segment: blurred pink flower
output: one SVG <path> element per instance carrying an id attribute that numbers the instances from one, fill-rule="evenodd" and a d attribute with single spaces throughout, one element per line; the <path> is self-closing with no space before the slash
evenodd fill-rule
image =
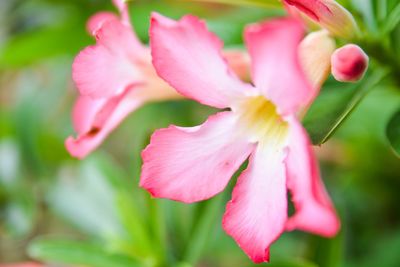
<path id="1" fill-rule="evenodd" d="M 344 82 L 356 82 L 360 80 L 364 75 L 368 67 L 369 58 L 363 50 L 359 46 L 352 44 L 348 44 L 336 50 L 333 54 L 331 60 L 332 69 L 332 73 L 336 80 Z"/>
<path id="2" fill-rule="evenodd" d="M 132 112 L 148 102 L 182 98 L 179 94 L 161 79 L 157 75 L 152 65 L 151 60 L 150 50 L 139 41 L 129 21 L 129 16 L 125 2 L 120 0 L 115 0 L 114 3 L 120 12 L 121 17 L 109 12 L 101 12 L 96 14 L 88 20 L 87 29 L 96 39 L 96 44 L 88 47 L 81 51 L 74 61 L 72 69 L 73 79 L 80 93 L 73 110 L 73 123 L 78 138 L 70 137 L 66 139 L 66 148 L 73 157 L 83 158 L 99 146 L 108 135 Z M 226 52 L 227 60 L 232 62 L 238 72 L 243 72 L 242 76 L 246 75 L 246 68 L 248 64 L 242 52 L 236 51 Z"/>
<path id="3" fill-rule="evenodd" d="M 295 15 L 298 10 L 302 12 L 308 16 L 312 20 L 335 35 L 347 38 L 351 38 L 358 34 L 358 28 L 356 23 L 351 13 L 334 0 L 284 0 L 289 11 L 290 12 Z"/>
<path id="4" fill-rule="evenodd" d="M 221 192 L 242 163 L 250 156 L 248 167 L 239 178 L 223 218 L 223 228 L 232 237 L 254 262 L 258 263 L 269 260 L 269 247 L 284 230 L 300 229 L 329 237 L 335 235 L 341 226 L 322 183 L 309 138 L 296 117 L 296 113 L 311 102 L 317 93 L 304 76 L 299 60 L 299 44 L 304 34 L 302 24 L 294 19 L 279 19 L 246 27 L 245 38 L 252 62 L 252 75 L 255 86 L 241 81 L 229 67 L 221 56 L 222 42 L 206 28 L 205 24 L 193 16 L 185 16 L 178 22 L 153 13 L 150 32 L 153 62 L 158 74 L 180 93 L 203 104 L 227 110 L 212 116 L 203 124 L 195 127 L 171 127 L 155 131 L 148 146 L 142 153 L 143 163 L 140 185 L 155 197 L 164 198 L 190 203 L 207 199 Z M 287 188 L 291 191 L 296 210 L 295 216 L 287 218 Z"/>

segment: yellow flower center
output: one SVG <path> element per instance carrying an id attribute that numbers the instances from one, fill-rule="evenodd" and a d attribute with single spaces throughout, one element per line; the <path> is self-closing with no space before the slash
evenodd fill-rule
<path id="1" fill-rule="evenodd" d="M 263 96 L 256 96 L 250 97 L 238 105 L 236 110 L 239 115 L 239 124 L 244 127 L 245 131 L 251 135 L 251 141 L 257 142 L 265 144 L 266 143 L 270 144 L 283 145 L 286 141 L 288 133 L 288 123 L 277 113 L 276 106 L 270 101 Z"/>

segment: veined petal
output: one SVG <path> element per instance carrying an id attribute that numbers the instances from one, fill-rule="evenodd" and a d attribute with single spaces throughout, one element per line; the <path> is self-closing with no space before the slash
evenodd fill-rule
<path id="1" fill-rule="evenodd" d="M 223 219 L 223 227 L 226 232 L 234 238 L 239 245 L 255 263 L 260 263 L 265 261 L 269 261 L 269 248 L 272 242 L 274 242 L 283 231 L 287 217 L 287 208 L 286 185 L 284 159 L 285 155 L 284 149 L 274 146 L 266 145 L 264 146 L 258 146 L 257 151 L 251 156 L 248 167 L 240 176 L 232 194 L 232 199 L 228 204 Z"/>
<path id="2" fill-rule="evenodd" d="M 72 69 L 72 73 L 73 79 L 81 94 L 96 98 L 107 97 L 119 94 L 126 89 L 125 88 L 141 81 L 142 77 L 140 72 L 141 60 L 141 54 L 146 53 L 143 47 L 136 42 L 132 30 L 118 21 L 112 20 L 104 23 L 100 29 L 96 31 L 97 44 L 86 48 L 75 58 Z"/>
<path id="3" fill-rule="evenodd" d="M 254 144 L 249 143 L 245 138 L 237 135 L 235 130 L 236 118 L 232 112 L 222 112 L 210 117 L 205 123 L 199 126 L 187 128 L 172 126 L 168 128 L 159 130 L 154 133 L 148 146 L 142 153 L 143 163 L 140 185 L 151 193 L 154 197 L 167 198 L 188 203 L 194 202 L 210 198 L 223 190 L 234 173 L 246 159 L 254 148 Z"/>
<path id="4" fill-rule="evenodd" d="M 299 122 L 294 118 L 290 118 L 288 121 L 290 125 L 289 140 L 289 150 L 287 160 L 287 170 L 288 176 L 287 185 L 292 194 L 292 199 L 296 209 L 295 215 L 288 220 L 286 226 L 288 230 L 298 229 L 329 237 L 334 235 L 340 230 L 340 222 L 336 214 L 330 199 L 321 180 L 316 158 L 313 153 L 311 144 L 305 131 Z"/>
<path id="5" fill-rule="evenodd" d="M 153 62 L 158 74 L 181 94 L 204 104 L 220 108 L 229 107 L 233 100 L 243 94 L 246 89 L 246 84 L 240 81 L 227 65 L 220 52 L 223 45 L 221 41 L 213 34 L 207 30 L 205 23 L 192 16 L 186 16 L 177 22 L 169 19 L 157 14 L 152 14 L 150 33 Z"/>
<path id="6" fill-rule="evenodd" d="M 311 86 L 302 69 L 299 59 L 299 44 L 303 37 L 304 31 L 302 24 L 297 19 L 277 19 L 260 24 L 255 24 L 247 27 L 245 34 L 245 38 L 252 62 L 252 74 L 256 87 L 263 91 L 266 97 L 273 101 L 277 106 L 280 113 L 283 114 L 294 113 L 301 107 L 306 106 L 314 94 Z"/>

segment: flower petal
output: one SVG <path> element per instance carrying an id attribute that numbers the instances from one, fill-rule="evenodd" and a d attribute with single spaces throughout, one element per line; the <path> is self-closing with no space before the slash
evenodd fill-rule
<path id="1" fill-rule="evenodd" d="M 280 112 L 284 114 L 296 112 L 299 108 L 307 105 L 313 95 L 313 90 L 302 69 L 299 60 L 298 48 L 304 34 L 304 30 L 302 25 L 298 20 L 292 19 L 276 19 L 265 23 L 248 26 L 245 32 L 245 38 L 252 62 L 252 74 L 256 87 L 263 91 L 265 95 L 277 105 Z"/>
<path id="2" fill-rule="evenodd" d="M 203 125 L 187 128 L 172 126 L 155 132 L 148 147 L 142 153 L 143 163 L 140 185 L 151 193 L 154 197 L 167 198 L 188 203 L 194 202 L 210 198 L 223 190 L 234 173 L 246 159 L 253 149 L 254 145 L 235 133 L 236 118 L 232 112 L 223 112 L 210 117 Z"/>
<path id="3" fill-rule="evenodd" d="M 107 100 L 105 99 L 93 99 L 86 96 L 79 96 L 74 105 L 72 113 L 72 120 L 75 131 L 79 134 L 82 134 L 91 130 L 93 122 L 98 112 L 104 105 Z"/>
<path id="4" fill-rule="evenodd" d="M 292 199 L 295 205 L 296 211 L 295 215 L 289 219 L 286 226 L 288 230 L 298 229 L 329 237 L 334 235 L 340 230 L 340 222 L 336 214 L 330 199 L 321 180 L 316 158 L 313 153 L 311 144 L 305 131 L 299 122 L 294 118 L 289 118 L 290 128 L 289 138 L 290 140 L 288 156 L 286 161 L 288 177 L 287 185 L 292 194 Z"/>
<path id="5" fill-rule="evenodd" d="M 141 54 L 146 53 L 141 45 L 137 43 L 131 28 L 124 26 L 120 21 L 112 20 L 103 23 L 102 27 L 96 32 L 97 44 L 86 48 L 75 58 L 73 65 L 72 76 L 81 94 L 96 98 L 112 96 L 120 93 L 129 86 L 141 81 L 142 77 L 140 72 L 141 58 Z"/>
<path id="6" fill-rule="evenodd" d="M 118 10 L 121 15 L 122 19 L 122 21 L 125 25 L 129 25 L 131 24 L 130 20 L 129 11 L 127 3 L 127 0 L 112 0 L 112 1 L 114 5 Z"/>
<path id="7" fill-rule="evenodd" d="M 157 14 L 152 14 L 150 33 L 153 62 L 158 74 L 180 93 L 185 96 L 204 104 L 220 108 L 228 107 L 233 100 L 243 94 L 246 85 L 238 79 L 234 73 L 227 65 L 220 52 L 223 45 L 221 41 L 213 34 L 207 30 L 205 23 L 192 16 L 186 16 L 177 22 L 169 19 Z"/>
<path id="8" fill-rule="evenodd" d="M 223 219 L 223 227 L 226 232 L 234 238 L 239 245 L 255 263 L 260 263 L 265 261 L 269 261 L 269 247 L 278 237 L 282 233 L 287 217 L 286 185 L 284 160 L 285 154 L 283 149 L 276 149 L 270 146 L 259 146 L 256 152 L 251 156 L 248 167 L 240 176 L 232 194 L 232 199 L 228 204 Z"/>
<path id="9" fill-rule="evenodd" d="M 119 18 L 114 13 L 110 12 L 99 12 L 94 15 L 90 17 L 87 23 L 87 30 L 90 34 L 95 36 L 97 32 L 103 25 L 105 23 L 109 21 L 117 20 L 118 22 Z"/>
<path id="10" fill-rule="evenodd" d="M 134 89 L 132 90 L 127 90 L 121 95 L 105 100 L 93 100 L 87 97 L 80 97 L 74 109 L 73 116 L 75 129 L 78 133 L 78 137 L 75 139 L 72 137 L 67 138 L 65 144 L 67 149 L 72 156 L 79 158 L 83 158 L 99 146 L 112 130 L 113 130 L 134 110 L 140 107 L 146 100 L 146 98 L 140 96 L 140 91 Z"/>

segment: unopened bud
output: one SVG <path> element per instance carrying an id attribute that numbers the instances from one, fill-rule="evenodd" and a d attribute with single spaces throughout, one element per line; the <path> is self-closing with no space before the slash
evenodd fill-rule
<path id="1" fill-rule="evenodd" d="M 326 80 L 330 73 L 331 65 L 331 57 L 336 47 L 335 42 L 327 31 L 323 30 L 311 33 L 306 36 L 300 44 L 299 49 L 300 61 L 304 71 L 311 84 L 315 90 L 319 90 L 322 85 Z"/>
<path id="2" fill-rule="evenodd" d="M 332 69 L 332 73 L 336 80 L 343 82 L 356 82 L 360 80 L 364 75 L 368 67 L 369 58 L 363 50 L 359 46 L 352 44 L 348 44 L 336 50 L 333 54 L 331 60 Z"/>
<path id="3" fill-rule="evenodd" d="M 356 36 L 359 32 L 357 25 L 351 13 L 342 6 L 333 0 L 284 0 L 287 4 L 295 7 L 304 13 L 310 18 L 317 23 L 322 27 L 328 30 L 333 35 L 345 38 L 350 39 Z"/>

